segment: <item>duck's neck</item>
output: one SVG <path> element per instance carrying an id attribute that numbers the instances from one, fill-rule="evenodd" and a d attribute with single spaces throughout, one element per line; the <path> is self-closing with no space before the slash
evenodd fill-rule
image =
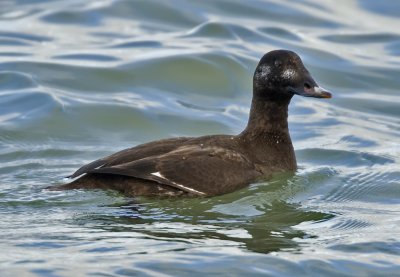
<path id="1" fill-rule="evenodd" d="M 245 143 L 246 147 L 252 148 L 256 159 L 262 163 L 269 167 L 276 167 L 276 171 L 292 170 L 296 170 L 296 161 L 293 147 L 289 133 L 288 124 L 288 106 L 291 99 L 287 99 L 278 101 L 267 101 L 256 96 L 254 96 L 252 102 L 248 124 L 245 129 L 238 137 Z"/>
<path id="2" fill-rule="evenodd" d="M 266 101 L 256 96 L 253 98 L 248 123 L 246 129 L 239 135 L 252 140 L 267 136 L 270 134 L 289 134 L 288 127 L 288 107 L 290 100 L 278 101 Z"/>

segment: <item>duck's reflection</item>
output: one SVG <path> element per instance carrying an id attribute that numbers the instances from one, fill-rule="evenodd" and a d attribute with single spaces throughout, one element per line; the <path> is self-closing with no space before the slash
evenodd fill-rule
<path id="1" fill-rule="evenodd" d="M 228 244 L 236 243 L 251 251 L 263 253 L 285 250 L 295 251 L 301 248 L 294 238 L 303 238 L 308 236 L 305 232 L 292 227 L 304 222 L 309 221 L 319 221 L 331 218 L 333 215 L 311 211 L 305 211 L 299 204 L 289 203 L 286 198 L 296 191 L 291 180 L 278 180 L 268 185 L 260 185 L 255 188 L 243 190 L 239 192 L 220 197 L 204 199 L 183 199 L 178 200 L 164 199 L 139 199 L 122 206 L 118 216 L 96 217 L 97 226 L 108 231 L 117 232 L 125 232 L 134 231 L 153 238 L 197 243 L 202 242 L 209 244 L 206 240 L 212 241 L 219 240 L 219 244 L 224 241 Z"/>

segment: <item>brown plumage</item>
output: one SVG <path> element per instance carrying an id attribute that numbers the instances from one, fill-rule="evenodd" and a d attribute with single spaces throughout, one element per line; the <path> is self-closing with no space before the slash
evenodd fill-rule
<path id="1" fill-rule="evenodd" d="M 147 143 L 121 151 L 83 166 L 70 176 L 70 178 L 80 177 L 68 184 L 52 187 L 52 189 L 76 189 L 80 188 L 91 189 L 114 189 L 131 196 L 145 195 L 150 196 L 212 196 L 231 192 L 244 187 L 251 183 L 268 179 L 275 173 L 296 170 L 296 160 L 288 128 L 288 106 L 294 94 L 320 98 L 330 98 L 331 94 L 318 87 L 296 53 L 285 50 L 276 50 L 268 53 L 261 59 L 254 74 L 253 85 L 253 99 L 248 124 L 244 131 L 237 136 L 221 135 L 206 136 L 194 138 L 185 137 L 166 139 Z"/>

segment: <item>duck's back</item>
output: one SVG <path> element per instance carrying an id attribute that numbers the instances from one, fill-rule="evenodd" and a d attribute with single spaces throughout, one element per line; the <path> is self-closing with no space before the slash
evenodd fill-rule
<path id="1" fill-rule="evenodd" d="M 108 156 L 94 161 L 81 167 L 75 172 L 67 178 L 75 178 L 83 174 L 91 172 L 97 168 L 113 166 L 130 162 L 144 158 L 167 153 L 177 148 L 181 145 L 187 141 L 193 139 L 190 137 L 180 137 L 176 138 L 172 138 L 159 140 L 146 143 L 130 148 L 120 151 Z"/>

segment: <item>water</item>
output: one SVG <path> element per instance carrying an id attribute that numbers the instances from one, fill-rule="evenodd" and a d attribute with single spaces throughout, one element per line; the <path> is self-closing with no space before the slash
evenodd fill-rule
<path id="1" fill-rule="evenodd" d="M 400 5 L 394 1 L 178 1 L 133 1 L 111 0 L 93 1 L 1 0 L 0 5 L 0 210 L 2 222 L 0 226 L 0 276 L 174 276 L 216 274 L 222 275 L 303 276 L 400 276 L 400 98 L 399 94 L 400 36 Z M 290 105 L 290 128 L 300 169 L 295 176 L 279 176 L 267 183 L 257 184 L 228 195 L 203 199 L 158 200 L 145 198 L 131 199 L 110 191 L 79 191 L 57 192 L 44 190 L 45 186 L 57 184 L 83 164 L 121 149 L 159 138 L 223 133 L 232 134 L 239 133 L 246 124 L 251 96 L 251 77 L 258 59 L 267 51 L 281 48 L 298 52 L 316 80 L 335 94 L 332 100 L 295 98 Z"/>

